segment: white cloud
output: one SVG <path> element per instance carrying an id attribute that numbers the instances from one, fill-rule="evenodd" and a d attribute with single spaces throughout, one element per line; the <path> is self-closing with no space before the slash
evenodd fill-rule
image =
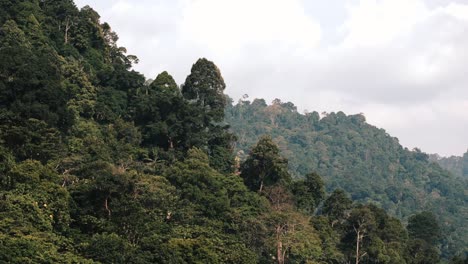
<path id="1" fill-rule="evenodd" d="M 304 51 L 315 48 L 320 40 L 320 26 L 304 13 L 300 2 L 295 0 L 235 0 L 196 0 L 187 5 L 181 22 L 182 32 L 182 37 L 218 54 L 237 54 L 250 47 L 263 47 L 273 46 L 293 51 L 297 50 Z"/>
<path id="2" fill-rule="evenodd" d="M 458 19 L 464 20 L 468 20 L 468 5 L 459 4 L 455 3 L 450 3 L 448 6 L 441 8 L 442 12 L 445 12 L 457 18 Z"/>
<path id="3" fill-rule="evenodd" d="M 462 0 L 330 0 L 335 9 L 304 0 L 121 0 L 99 1 L 93 0 L 77 0 L 78 4 L 89 4 L 97 9 L 105 21 L 109 21 L 121 38 L 120 44 L 127 47 L 130 53 L 140 56 L 140 64 L 135 67 L 152 79 L 163 70 L 169 71 L 180 84 L 198 57 L 206 57 L 214 61 L 220 68 L 228 86 L 227 93 L 236 99 L 246 93 L 252 98 L 259 97 L 271 100 L 277 97 L 285 101 L 292 101 L 301 109 L 324 111 L 364 112 L 369 122 L 385 129 L 408 147 L 419 147 L 424 151 L 445 154 L 462 154 L 468 146 L 468 110 L 468 49 L 468 4 Z"/>
<path id="4" fill-rule="evenodd" d="M 417 0 L 360 0 L 358 5 L 349 6 L 349 18 L 343 25 L 343 29 L 347 34 L 346 38 L 343 44 L 350 47 L 359 46 L 373 46 L 387 43 L 397 37 L 409 33 L 413 27 L 427 16 L 428 11 L 423 1 Z"/>

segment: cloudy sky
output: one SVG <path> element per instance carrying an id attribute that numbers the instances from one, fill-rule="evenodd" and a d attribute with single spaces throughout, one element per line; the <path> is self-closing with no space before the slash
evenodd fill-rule
<path id="1" fill-rule="evenodd" d="M 89 5 L 100 13 L 103 21 L 109 22 L 120 37 L 119 43 L 141 59 L 135 68 L 149 78 L 154 78 L 160 71 L 168 70 L 180 85 L 190 71 L 191 66 L 199 57 L 205 57 L 215 62 L 221 70 L 227 84 L 226 93 L 237 100 L 245 93 L 251 98 L 264 98 L 268 101 L 278 98 L 295 103 L 301 111 L 343 111 L 348 114 L 364 113 L 369 123 L 386 129 L 388 133 L 399 138 L 401 143 L 408 148 L 419 147 L 425 152 L 446 155 L 460 155 L 468 149 L 468 0 L 215 0 L 76 0 L 78 7 Z"/>

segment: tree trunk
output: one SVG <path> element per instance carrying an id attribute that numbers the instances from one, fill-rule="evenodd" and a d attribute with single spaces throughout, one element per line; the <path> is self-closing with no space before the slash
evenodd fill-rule
<path id="1" fill-rule="evenodd" d="M 359 237 L 360 235 L 358 230 L 357 234 L 356 245 L 356 262 L 354 263 L 359 264 Z"/>
<path id="2" fill-rule="evenodd" d="M 356 246 L 356 262 L 354 263 L 359 264 L 360 258 L 359 252 L 360 246 L 361 234 L 360 230 L 357 230 L 356 233 L 357 233 Z"/>
<path id="3" fill-rule="evenodd" d="M 65 29 L 65 33 L 64 40 L 65 44 L 68 44 L 68 32 L 70 29 L 70 20 L 68 17 L 66 22 Z"/>
<path id="4" fill-rule="evenodd" d="M 105 208 L 108 213 L 108 216 L 110 219 L 111 215 L 111 211 L 108 206 L 108 200 L 109 196 L 107 196 L 104 202 L 104 206 Z"/>
<path id="5" fill-rule="evenodd" d="M 281 233 L 283 228 L 280 223 L 279 225 L 277 225 L 275 229 L 276 233 L 277 249 L 277 258 L 278 264 L 284 264 L 285 257 L 284 257 L 285 255 L 283 251 L 283 245 L 281 239 Z"/>
<path id="6" fill-rule="evenodd" d="M 173 149 L 174 147 L 172 138 L 170 136 L 169 141 L 169 149 Z"/>
<path id="7" fill-rule="evenodd" d="M 283 252 L 282 243 L 283 242 L 279 241 L 277 243 L 277 254 L 278 264 L 284 264 L 284 256 Z"/>

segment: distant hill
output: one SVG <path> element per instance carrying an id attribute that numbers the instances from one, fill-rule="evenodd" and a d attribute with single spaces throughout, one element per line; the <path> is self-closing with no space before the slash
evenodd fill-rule
<path id="1" fill-rule="evenodd" d="M 364 114 L 347 115 L 342 112 L 332 113 L 324 113 L 320 116 L 317 112 L 300 114 L 292 102 L 283 103 L 278 98 L 269 105 L 262 98 L 251 101 L 240 100 L 238 104 L 228 106 L 226 113 L 226 120 L 231 126 L 232 132 L 238 136 L 237 147 L 239 157 L 248 154 L 249 147 L 255 143 L 262 134 L 269 134 L 279 146 L 284 156 L 289 159 L 289 169 L 295 177 L 301 177 L 310 172 L 317 172 L 323 177 L 329 192 L 337 188 L 341 188 L 350 193 L 354 200 L 377 204 L 401 219 L 405 219 L 412 213 L 423 210 L 429 210 L 435 213 L 444 224 L 447 236 L 442 250 L 446 252 L 465 251 L 468 244 L 468 216 L 466 191 L 468 187 L 467 181 L 455 177 L 449 172 L 430 160 L 428 155 L 417 149 L 409 150 L 401 146 L 397 138 L 391 136 L 385 131 L 367 123 Z"/>
<path id="2" fill-rule="evenodd" d="M 434 162 L 436 162 L 443 168 L 451 172 L 456 176 L 468 178 L 468 149 L 467 151 L 462 157 L 458 156 L 442 157 L 437 154 L 431 154 L 430 156 L 430 160 Z"/>

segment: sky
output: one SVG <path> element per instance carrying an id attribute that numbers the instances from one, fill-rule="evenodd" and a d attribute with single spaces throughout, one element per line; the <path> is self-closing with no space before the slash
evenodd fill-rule
<path id="1" fill-rule="evenodd" d="M 108 22 L 120 38 L 119 45 L 126 47 L 129 53 L 138 56 L 141 61 L 134 68 L 153 80 L 161 71 L 168 71 L 181 85 L 198 58 L 204 57 L 214 62 L 220 69 L 227 85 L 226 93 L 236 101 L 245 94 L 251 99 L 264 98 L 269 102 L 276 98 L 294 103 L 300 111 L 336 112 L 341 110 L 347 114 L 364 113 L 368 123 L 384 129 L 391 135 L 399 138 L 401 144 L 410 149 L 417 147 L 428 153 L 437 153 L 444 156 L 461 155 L 468 150 L 468 0 L 214 0 L 74 0 L 78 7 L 89 5 L 99 12 L 102 22 Z"/>

